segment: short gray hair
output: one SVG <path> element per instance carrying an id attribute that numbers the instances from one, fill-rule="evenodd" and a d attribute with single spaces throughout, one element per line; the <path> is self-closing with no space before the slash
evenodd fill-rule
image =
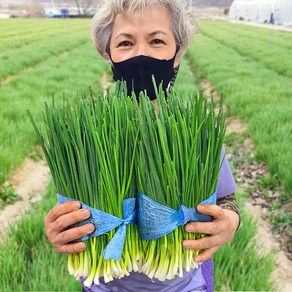
<path id="1" fill-rule="evenodd" d="M 90 36 L 99 54 L 105 59 L 109 61 L 109 57 L 108 53 L 114 18 L 117 14 L 126 12 L 130 14 L 137 10 L 141 10 L 152 5 L 160 5 L 165 7 L 169 10 L 172 22 L 173 30 L 177 45 L 179 47 L 178 56 L 184 54 L 189 44 L 191 43 L 193 35 L 197 32 L 197 27 L 188 7 L 185 0 L 102 0 L 97 9 L 97 14 L 92 18 Z"/>

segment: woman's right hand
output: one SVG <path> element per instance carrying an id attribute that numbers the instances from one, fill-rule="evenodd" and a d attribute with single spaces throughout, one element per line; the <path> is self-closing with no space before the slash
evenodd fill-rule
<path id="1" fill-rule="evenodd" d="M 56 205 L 47 215 L 44 219 L 45 230 L 47 237 L 52 244 L 55 250 L 59 253 L 68 254 L 72 254 L 76 253 L 81 252 L 85 250 L 86 246 L 84 242 L 80 242 L 72 243 L 72 241 L 76 240 L 93 232 L 95 228 L 93 224 L 86 224 L 82 226 L 66 229 L 71 225 L 80 222 L 89 218 L 90 216 L 90 211 L 86 209 L 81 209 L 80 203 L 76 201 L 71 201 L 65 203 Z"/>

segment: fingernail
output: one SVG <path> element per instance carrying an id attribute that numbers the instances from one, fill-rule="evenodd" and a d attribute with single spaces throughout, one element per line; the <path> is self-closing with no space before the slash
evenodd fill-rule
<path id="1" fill-rule="evenodd" d="M 91 233 L 95 230 L 95 226 L 92 224 L 91 224 L 87 226 L 86 229 L 89 233 Z"/>
<path id="2" fill-rule="evenodd" d="M 73 208 L 76 209 L 80 209 L 81 205 L 79 202 L 75 202 L 73 205 Z"/>
<path id="3" fill-rule="evenodd" d="M 84 211 L 83 209 L 81 213 L 82 217 L 87 218 L 90 216 L 90 212 L 88 210 L 84 209 Z"/>
<path id="4" fill-rule="evenodd" d="M 183 243 L 183 247 L 186 248 L 190 248 L 190 243 L 188 241 L 184 241 Z"/>
<path id="5" fill-rule="evenodd" d="M 84 251 L 86 249 L 86 245 L 84 243 L 79 245 L 80 249 L 80 251 Z"/>
<path id="6" fill-rule="evenodd" d="M 203 204 L 199 204 L 197 207 L 198 209 L 203 210 L 204 210 L 205 206 Z"/>
<path id="7" fill-rule="evenodd" d="M 191 232 L 191 230 L 189 226 L 187 224 L 185 227 L 185 231 L 187 232 Z"/>
<path id="8" fill-rule="evenodd" d="M 202 263 L 203 262 L 203 258 L 199 256 L 198 255 L 195 259 L 195 262 L 198 263 Z"/>

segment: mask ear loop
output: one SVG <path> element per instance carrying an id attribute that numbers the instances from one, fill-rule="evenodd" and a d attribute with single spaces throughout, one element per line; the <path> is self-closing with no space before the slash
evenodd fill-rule
<path id="1" fill-rule="evenodd" d="M 113 63 L 113 61 L 111 57 L 111 54 L 109 49 L 106 49 L 106 52 L 111 62 Z"/>

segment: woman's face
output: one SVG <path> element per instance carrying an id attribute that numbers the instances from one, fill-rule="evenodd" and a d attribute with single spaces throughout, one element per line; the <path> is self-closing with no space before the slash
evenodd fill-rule
<path id="1" fill-rule="evenodd" d="M 120 62 L 137 56 L 142 55 L 162 60 L 171 60 L 175 54 L 177 49 L 174 34 L 172 30 L 171 18 L 168 9 L 162 6 L 158 5 L 146 8 L 143 11 L 137 10 L 131 16 L 126 14 L 118 14 L 115 18 L 113 24 L 113 30 L 110 42 L 110 50 L 112 61 L 116 62 Z M 177 57 L 174 66 L 175 67 L 180 63 Z"/>

